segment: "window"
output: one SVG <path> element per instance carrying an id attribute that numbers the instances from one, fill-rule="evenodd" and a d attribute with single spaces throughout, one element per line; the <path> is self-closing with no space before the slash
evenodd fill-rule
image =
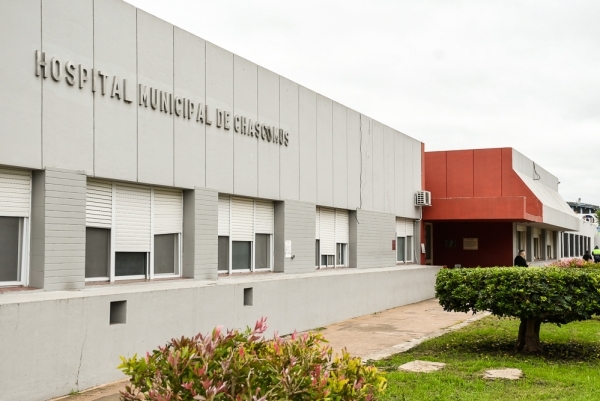
<path id="1" fill-rule="evenodd" d="M 110 276 L 110 229 L 87 227 L 86 230 L 85 277 L 87 279 L 94 279 L 94 278 L 107 280 Z"/>
<path id="2" fill-rule="evenodd" d="M 334 267 L 335 265 L 334 263 L 335 255 L 321 255 L 321 267 Z"/>
<path id="3" fill-rule="evenodd" d="M 151 278 L 155 276 L 181 276 L 181 252 L 183 221 L 183 190 L 117 182 L 88 178 L 86 186 L 86 257 L 85 276 L 87 281 Z"/>
<path id="4" fill-rule="evenodd" d="M 315 243 L 315 266 L 318 267 L 320 266 L 320 241 L 318 238 Z"/>
<path id="5" fill-rule="evenodd" d="M 396 237 L 397 241 L 396 244 L 397 262 L 400 263 L 413 261 L 414 247 L 413 241 L 414 229 L 414 221 L 410 219 L 398 218 L 396 220 Z M 446 246 L 448 247 L 448 242 L 446 242 Z"/>
<path id="6" fill-rule="evenodd" d="M 270 252 L 271 244 L 271 235 L 265 234 L 255 234 L 255 270 L 259 270 L 270 269 L 271 265 L 271 250 Z"/>
<path id="7" fill-rule="evenodd" d="M 179 234 L 163 234 L 154 236 L 154 274 L 178 274 L 179 266 L 179 245 L 178 247 L 179 239 Z"/>
<path id="8" fill-rule="evenodd" d="M 347 248 L 347 244 L 343 243 L 337 243 L 336 246 L 336 253 L 337 261 L 336 265 L 339 266 L 347 266 L 346 260 L 347 256 L 346 257 Z"/>
<path id="9" fill-rule="evenodd" d="M 396 249 L 397 251 L 397 262 L 405 262 L 405 258 L 406 238 L 404 237 L 397 237 Z"/>
<path id="10" fill-rule="evenodd" d="M 248 241 L 232 241 L 232 270 L 251 270 L 252 252 L 252 242 Z"/>
<path id="11" fill-rule="evenodd" d="M 30 171 L 24 170 L 0 167 L 0 286 L 15 285 L 26 285 L 27 281 L 29 266 L 29 219 L 31 203 L 31 182 L 32 176 Z"/>
<path id="12" fill-rule="evenodd" d="M 218 269 L 220 273 L 247 272 L 272 269 L 273 265 L 274 206 L 273 201 L 248 198 L 219 194 L 218 201 L 218 220 L 219 254 Z"/>
<path id="13" fill-rule="evenodd" d="M 115 276 L 119 277 L 144 278 L 147 270 L 147 252 L 115 252 Z"/>
<path id="14" fill-rule="evenodd" d="M 0 282 L 17 282 L 21 281 L 21 257 L 22 219 L 17 217 L 0 217 Z"/>
<path id="15" fill-rule="evenodd" d="M 317 268 L 330 268 L 347 265 L 347 252 L 349 240 L 349 214 L 347 210 L 337 209 L 333 209 L 322 207 L 316 207 L 316 219 L 315 234 L 316 238 L 315 253 L 315 264 Z"/>
<path id="16" fill-rule="evenodd" d="M 229 236 L 218 236 L 218 270 L 221 272 L 227 272 L 229 269 Z"/>

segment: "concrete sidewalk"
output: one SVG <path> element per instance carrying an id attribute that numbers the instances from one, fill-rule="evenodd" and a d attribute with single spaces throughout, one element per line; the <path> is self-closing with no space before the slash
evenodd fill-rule
<path id="1" fill-rule="evenodd" d="M 322 332 L 335 352 L 345 347 L 351 355 L 367 359 L 377 360 L 409 349 L 430 338 L 436 337 L 464 326 L 489 314 L 485 313 L 474 316 L 462 313 L 444 312 L 436 298 L 418 303 L 407 305 L 377 313 L 352 319 L 325 327 Z M 125 387 L 125 380 L 86 391 L 76 395 L 63 397 L 53 400 L 78 401 L 119 401 L 119 391 Z"/>

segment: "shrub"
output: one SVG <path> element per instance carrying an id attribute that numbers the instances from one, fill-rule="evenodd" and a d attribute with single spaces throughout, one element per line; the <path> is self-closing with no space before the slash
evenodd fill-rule
<path id="1" fill-rule="evenodd" d="M 535 352 L 540 350 L 539 331 L 541 323 L 554 323 L 559 325 L 589 319 L 595 314 L 600 314 L 600 269 L 573 269 L 550 267 L 519 268 L 515 267 L 497 267 L 493 268 L 458 269 L 443 269 L 438 274 L 436 282 L 436 295 L 445 311 L 470 312 L 488 311 L 499 317 L 508 316 L 522 319 L 516 347 L 520 351 Z"/>
<path id="2" fill-rule="evenodd" d="M 557 261 L 551 263 L 547 265 L 547 267 L 570 268 L 583 268 L 600 269 L 600 263 L 587 262 L 580 258 L 573 258 L 569 259 L 564 259 Z"/>
<path id="3" fill-rule="evenodd" d="M 311 333 L 299 335 L 294 333 L 288 340 L 276 335 L 271 339 L 265 339 L 263 335 L 266 329 L 265 319 L 260 319 L 253 330 L 248 328 L 244 331 L 231 330 L 224 334 L 220 328 L 215 328 L 210 336 L 199 334 L 191 338 L 174 339 L 141 359 L 135 355 L 129 359 L 121 357 L 122 363 L 119 367 L 130 379 L 131 383 L 121 395 L 123 400 L 183 401 L 192 400 L 250 400 L 255 401 L 282 400 L 375 400 L 375 396 L 383 392 L 386 386 L 386 380 L 376 368 L 363 365 L 359 358 L 353 358 L 344 350 L 340 357 L 333 357 L 331 348 L 323 345 L 325 341 L 321 334 Z"/>

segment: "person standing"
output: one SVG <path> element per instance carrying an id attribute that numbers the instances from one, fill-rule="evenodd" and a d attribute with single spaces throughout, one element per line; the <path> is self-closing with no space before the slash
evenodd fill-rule
<path id="1" fill-rule="evenodd" d="M 594 260 L 595 263 L 600 263 L 600 250 L 598 246 L 595 246 L 595 247 L 592 253 Z"/>
<path id="2" fill-rule="evenodd" d="M 521 249 L 518 253 L 514 260 L 514 266 L 521 267 L 528 267 L 527 260 L 526 262 L 525 256 L 526 258 L 526 253 L 525 251 Z"/>
<path id="3" fill-rule="evenodd" d="M 586 250 L 583 256 L 582 257 L 585 262 L 590 262 L 592 260 L 592 256 L 590 254 L 589 250 Z"/>

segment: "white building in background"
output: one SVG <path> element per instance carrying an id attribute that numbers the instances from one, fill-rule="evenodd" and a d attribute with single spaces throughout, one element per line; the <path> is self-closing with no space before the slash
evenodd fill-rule
<path id="1" fill-rule="evenodd" d="M 5 345 L 0 351 L 0 388 L 6 400 L 43 400 L 121 378 L 118 356 L 145 352 L 175 336 L 210 331 L 214 326 L 243 327 L 266 315 L 271 328 L 282 333 L 308 329 L 432 297 L 437 267 L 422 265 L 420 211 L 414 200 L 423 183 L 423 143 L 119 0 L 24 0 L 0 2 L 0 127 L 0 337 Z"/>

